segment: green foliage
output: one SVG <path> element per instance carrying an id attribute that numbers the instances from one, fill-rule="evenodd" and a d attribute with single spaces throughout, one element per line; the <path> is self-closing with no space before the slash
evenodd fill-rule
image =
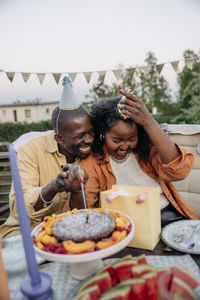
<path id="1" fill-rule="evenodd" d="M 184 59 L 191 58 L 195 58 L 192 70 L 185 66 L 182 71 L 178 75 L 178 82 L 180 87 L 179 92 L 178 105 L 179 103 L 179 111 L 177 116 L 172 121 L 179 123 L 183 123 L 200 124 L 200 60 L 197 54 L 189 49 L 184 52 Z"/>
<path id="2" fill-rule="evenodd" d="M 18 138 L 21 135 L 28 132 L 33 131 L 44 131 L 51 130 L 52 128 L 51 121 L 49 120 L 45 121 L 42 121 L 38 123 L 28 123 L 24 122 L 12 123 L 11 122 L 3 123 L 0 124 L 0 141 L 7 142 L 12 142 Z"/>
<path id="3" fill-rule="evenodd" d="M 167 82 L 164 78 L 163 76 L 159 75 L 157 71 L 155 66 L 157 62 L 157 58 L 155 56 L 152 52 L 148 52 L 145 60 L 146 64 L 146 68 L 139 69 L 138 75 L 139 81 L 138 80 L 139 92 L 139 97 L 147 106 L 150 111 L 152 111 L 153 107 L 157 107 L 158 111 L 162 112 L 166 111 L 166 106 L 170 104 L 171 100 L 170 93 Z"/>

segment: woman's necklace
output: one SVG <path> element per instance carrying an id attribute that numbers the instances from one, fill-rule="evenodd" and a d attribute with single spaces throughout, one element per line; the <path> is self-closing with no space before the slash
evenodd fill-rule
<path id="1" fill-rule="evenodd" d="M 126 161 L 127 161 L 128 158 L 130 154 L 129 152 L 124 159 L 120 160 L 116 159 L 112 154 L 109 154 L 110 158 L 117 163 L 121 164 L 122 163 Z"/>

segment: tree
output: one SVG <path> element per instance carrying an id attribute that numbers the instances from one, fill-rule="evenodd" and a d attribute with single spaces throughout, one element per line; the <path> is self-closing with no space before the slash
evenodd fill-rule
<path id="1" fill-rule="evenodd" d="M 161 112 L 166 112 L 166 106 L 170 105 L 171 99 L 167 81 L 166 81 L 163 76 L 159 75 L 159 74 L 156 68 L 157 59 L 153 53 L 152 52 L 148 52 L 145 60 L 146 64 L 145 68 L 143 68 L 139 69 L 139 85 L 140 89 L 139 92 L 139 97 L 147 106 L 150 111 L 152 111 L 153 107 L 157 107 L 157 109 Z"/>
<path id="2" fill-rule="evenodd" d="M 171 97 L 170 98 L 170 93 L 168 88 L 168 84 L 164 77 L 159 75 L 157 71 L 155 66 L 157 59 L 153 53 L 149 52 L 145 61 L 148 65 L 144 68 L 141 68 L 136 71 L 133 77 L 131 77 L 126 69 L 123 70 L 123 66 L 121 64 L 118 69 L 122 69 L 119 81 L 117 83 L 113 83 L 110 86 L 104 83 L 100 78 L 97 83 L 93 85 L 90 91 L 90 95 L 87 95 L 88 99 L 90 97 L 95 103 L 100 99 L 104 98 L 109 98 L 119 96 L 120 89 L 127 91 L 130 88 L 138 98 L 146 104 L 150 112 L 155 105 L 160 112 L 165 112 L 165 113 L 169 110 Z"/>
<path id="3" fill-rule="evenodd" d="M 184 123 L 190 123 L 194 124 L 196 123 L 200 124 L 200 58 L 196 53 L 191 50 L 186 50 L 184 53 L 184 59 L 194 58 L 194 63 L 192 69 L 188 68 L 186 64 L 182 71 L 178 74 L 179 94 L 178 102 L 179 106 L 179 111 L 177 117 L 174 118 L 173 122 Z"/>

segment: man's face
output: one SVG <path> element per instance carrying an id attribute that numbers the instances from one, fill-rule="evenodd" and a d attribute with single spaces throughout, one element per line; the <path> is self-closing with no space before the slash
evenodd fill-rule
<path id="1" fill-rule="evenodd" d="M 71 156 L 75 157 L 86 158 L 91 152 L 91 144 L 93 143 L 94 139 L 94 132 L 92 124 L 88 115 L 84 115 L 86 116 L 81 116 L 74 118 L 70 118 L 63 127 L 64 128 L 62 134 L 60 134 L 62 142 L 64 147 Z"/>

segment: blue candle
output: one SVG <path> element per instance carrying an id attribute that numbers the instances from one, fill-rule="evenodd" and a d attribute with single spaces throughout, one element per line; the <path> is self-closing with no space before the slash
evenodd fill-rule
<path id="1" fill-rule="evenodd" d="M 44 298 L 41 299 L 52 299 L 53 295 L 51 288 L 51 278 L 48 274 L 40 273 L 37 264 L 33 246 L 29 221 L 25 204 L 23 192 L 18 168 L 16 159 L 16 155 L 14 151 L 13 147 L 10 143 L 9 147 L 9 151 L 10 163 L 12 178 L 14 186 L 19 222 L 22 235 L 27 265 L 29 275 L 30 275 L 31 282 L 29 284 L 29 280 L 25 280 L 25 285 L 27 285 L 23 287 L 23 292 L 27 290 L 27 296 L 31 299 L 42 292 Z M 45 291 L 48 296 L 46 298 L 45 295 Z"/>

